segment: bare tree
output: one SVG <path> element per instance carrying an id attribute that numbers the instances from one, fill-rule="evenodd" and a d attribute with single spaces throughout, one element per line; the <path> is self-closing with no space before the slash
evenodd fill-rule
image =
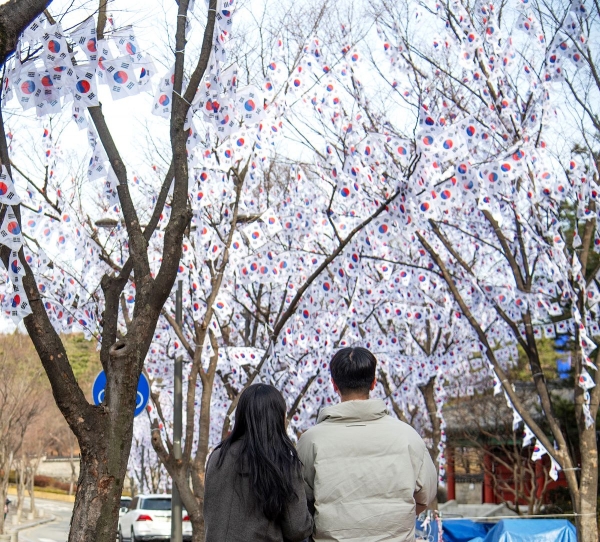
<path id="1" fill-rule="evenodd" d="M 49 445 L 55 449 L 60 451 L 60 454 L 69 458 L 70 473 L 69 484 L 69 495 L 72 495 L 75 488 L 77 477 L 76 465 L 79 461 L 79 457 L 76 456 L 77 442 L 75 436 L 68 426 L 62 419 L 58 419 L 57 427 L 49 432 Z"/>
<path id="2" fill-rule="evenodd" d="M 505 38 L 512 20 L 503 16 L 502 10 L 479 17 L 468 2 L 446 3 L 434 16 L 423 2 L 418 4 L 421 11 L 445 22 L 443 46 L 422 43 L 404 17 L 408 2 L 396 7 L 384 2 L 391 16 L 387 27 L 395 42 L 393 61 L 410 71 L 412 80 L 405 84 L 402 98 L 420 108 L 423 127 L 432 134 L 442 123 L 453 122 L 461 137 L 479 134 L 473 141 L 472 161 L 439 154 L 441 169 L 449 173 L 421 196 L 426 213 L 413 234 L 426 252 L 422 265 L 434 264 L 456 304 L 477 335 L 486 361 L 495 374 L 496 387 L 506 393 L 514 408 L 552 459 L 563 469 L 572 499 L 580 541 L 597 541 L 597 460 L 596 419 L 600 389 L 600 351 L 593 327 L 596 311 L 588 300 L 588 290 L 595 292 L 598 270 L 592 249 L 598 230 L 595 195 L 598 177 L 591 134 L 585 125 L 580 138 L 589 145 L 575 156 L 557 150 L 553 158 L 565 164 L 555 172 L 545 154 L 543 139 L 548 132 L 550 120 L 538 95 L 539 88 L 520 81 L 521 77 L 560 84 L 565 70 L 567 86 L 571 70 L 561 63 L 560 51 L 571 48 L 571 60 L 577 62 L 580 55 L 592 58 L 584 36 L 592 18 L 574 12 L 566 5 L 552 27 L 543 13 L 523 13 L 524 29 L 534 28 L 540 49 L 523 49 L 521 54 L 507 53 L 502 65 L 494 64 L 494 55 L 511 41 Z M 555 412 L 555 403 L 548 389 L 548 376 L 537 345 L 545 325 L 553 335 L 556 326 L 574 334 L 574 402 L 582 451 L 580 462 L 571 452 Z M 518 344 L 524 353 L 549 431 L 547 435 L 514 391 L 512 380 L 494 351 L 492 335 L 498 331 Z M 462 207 L 437 202 L 433 208 L 428 203 L 446 188 L 452 197 L 455 182 Z M 565 225 L 570 201 L 579 201 L 572 233 Z M 592 64 L 588 70 L 577 72 L 587 89 L 595 87 Z M 436 105 L 430 84 L 434 78 L 441 97 Z M 578 93 L 580 110 L 578 114 L 586 114 L 585 94 Z M 569 186 L 569 195 L 563 197 L 563 185 Z M 598 103 L 591 98 L 587 106 Z"/>
<path id="3" fill-rule="evenodd" d="M 201 80 L 207 70 L 215 28 L 216 0 L 209 1 L 201 52 L 194 62 L 185 88 L 184 81 L 184 66 L 186 58 L 186 26 L 190 1 L 182 0 L 178 7 L 175 41 L 172 108 L 170 119 L 170 143 L 171 165 L 167 171 L 149 222 L 143 227 L 129 188 L 126 161 L 118 150 L 100 105 L 88 107 L 88 111 L 118 182 L 117 192 L 127 236 L 128 256 L 122 265 L 105 273 L 100 286 L 103 305 L 100 359 L 107 378 L 105 400 L 101 406 L 90 405 L 76 379 L 63 343 L 52 322 L 41 298 L 34 270 L 27 264 L 22 247 L 19 253 L 25 271 L 22 284 L 32 312 L 24 322 L 50 381 L 55 401 L 77 439 L 81 453 L 81 468 L 69 538 L 71 542 L 93 540 L 113 542 L 115 538 L 119 506 L 130 448 L 137 383 L 163 305 L 170 294 L 177 272 L 181 251 L 181 240 L 191 217 L 188 201 L 188 165 L 186 147 L 188 133 L 183 126 Z M 157 228 L 167 198 L 170 204 L 169 220 L 165 227 L 161 266 L 156 273 L 151 272 L 148 253 L 148 242 Z M 126 332 L 119 329 L 121 314 L 121 296 L 132 275 L 136 286 L 135 306 L 128 320 Z M 10 176 L 12 172 L 3 120 L 0 120 L 0 160 Z M 107 2 L 102 0 L 99 4 L 97 38 L 104 38 Z M 3 263 L 7 266 L 11 251 L 10 247 L 2 246 L 1 253 Z M 17 222 L 21 220 L 21 208 L 16 205 L 12 207 Z M 3 220 L 10 207 L 3 205 L 0 216 Z M 48 12 L 50 22 L 55 22 Z"/>
<path id="4" fill-rule="evenodd" d="M 5 350 L 0 355 L 0 407 L 0 501 L 4 502 L 6 498 L 10 471 L 14 463 L 14 459 L 20 452 L 29 426 L 41 412 L 42 405 L 35 400 L 40 383 L 40 371 L 14 356 L 14 352 L 9 356 Z M 4 533 L 4 517 L 0 513 L 0 533 Z M 20 337 L 13 337 L 12 346 L 17 347 Z"/>

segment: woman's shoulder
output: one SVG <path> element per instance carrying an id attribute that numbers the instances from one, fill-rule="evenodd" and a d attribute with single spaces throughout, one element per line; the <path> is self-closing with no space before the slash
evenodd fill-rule
<path id="1" fill-rule="evenodd" d="M 241 441 L 238 440 L 230 444 L 227 450 L 225 455 L 221 462 L 221 457 L 224 452 L 224 448 L 222 443 L 215 448 L 210 455 L 208 462 L 208 466 L 215 466 L 220 462 L 222 467 L 222 465 L 234 463 L 238 458 L 241 446 Z"/>

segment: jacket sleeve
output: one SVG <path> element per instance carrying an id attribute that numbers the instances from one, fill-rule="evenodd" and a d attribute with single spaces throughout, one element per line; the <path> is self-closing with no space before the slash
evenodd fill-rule
<path id="1" fill-rule="evenodd" d="M 437 492 L 437 472 L 429 453 L 425 447 L 422 464 L 417 477 L 414 498 L 416 503 L 422 505 L 427 506 L 435 499 Z"/>
<path id="2" fill-rule="evenodd" d="M 301 462 L 304 481 L 304 485 L 307 501 L 312 504 L 314 501 L 314 480 L 315 476 L 313 447 L 311 440 L 306 432 L 300 438 L 297 444 L 297 452 Z"/>
<path id="3" fill-rule="evenodd" d="M 287 504 L 281 524 L 283 537 L 286 542 L 301 542 L 312 534 L 313 530 L 313 519 L 308 509 L 303 479 L 299 476 L 294 481 L 294 487 L 295 497 Z"/>

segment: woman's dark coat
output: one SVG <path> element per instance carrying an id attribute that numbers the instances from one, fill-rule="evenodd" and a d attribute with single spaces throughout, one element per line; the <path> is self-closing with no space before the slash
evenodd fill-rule
<path id="1" fill-rule="evenodd" d="M 240 472 L 239 455 L 241 441 L 232 444 L 221 466 L 216 467 L 222 450 L 216 449 L 210 456 L 206 471 L 204 502 L 205 542 L 300 542 L 312 534 L 313 520 L 308 510 L 303 481 L 300 475 L 293 483 L 296 496 L 291 496 L 283 514 L 277 521 L 270 521 L 263 514 L 262 507 L 251 490 L 249 476 Z"/>

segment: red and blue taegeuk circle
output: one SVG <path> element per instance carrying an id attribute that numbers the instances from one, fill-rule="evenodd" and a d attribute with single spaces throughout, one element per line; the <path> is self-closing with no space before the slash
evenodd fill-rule
<path id="1" fill-rule="evenodd" d="M 24 94 L 28 94 L 28 95 L 32 94 L 35 90 L 36 88 L 35 83 L 31 80 L 26 80 L 28 81 L 24 81 L 21 85 L 21 90 Z"/>
<path id="2" fill-rule="evenodd" d="M 88 93 L 90 91 L 91 87 L 90 83 L 86 80 L 81 80 L 76 83 L 76 89 L 78 93 L 84 94 Z"/>
<path id="3" fill-rule="evenodd" d="M 55 40 L 50 40 L 48 43 L 48 47 L 49 51 L 55 54 L 59 53 L 61 49 L 61 47 L 59 42 Z"/>
<path id="4" fill-rule="evenodd" d="M 8 223 L 7 228 L 9 233 L 15 235 L 21 234 L 21 230 L 19 225 L 17 221 L 12 221 Z"/>
<path id="5" fill-rule="evenodd" d="M 113 77 L 114 81 L 118 83 L 119 84 L 124 84 L 129 80 L 127 72 L 123 71 L 124 70 L 120 70 L 114 73 Z"/>

